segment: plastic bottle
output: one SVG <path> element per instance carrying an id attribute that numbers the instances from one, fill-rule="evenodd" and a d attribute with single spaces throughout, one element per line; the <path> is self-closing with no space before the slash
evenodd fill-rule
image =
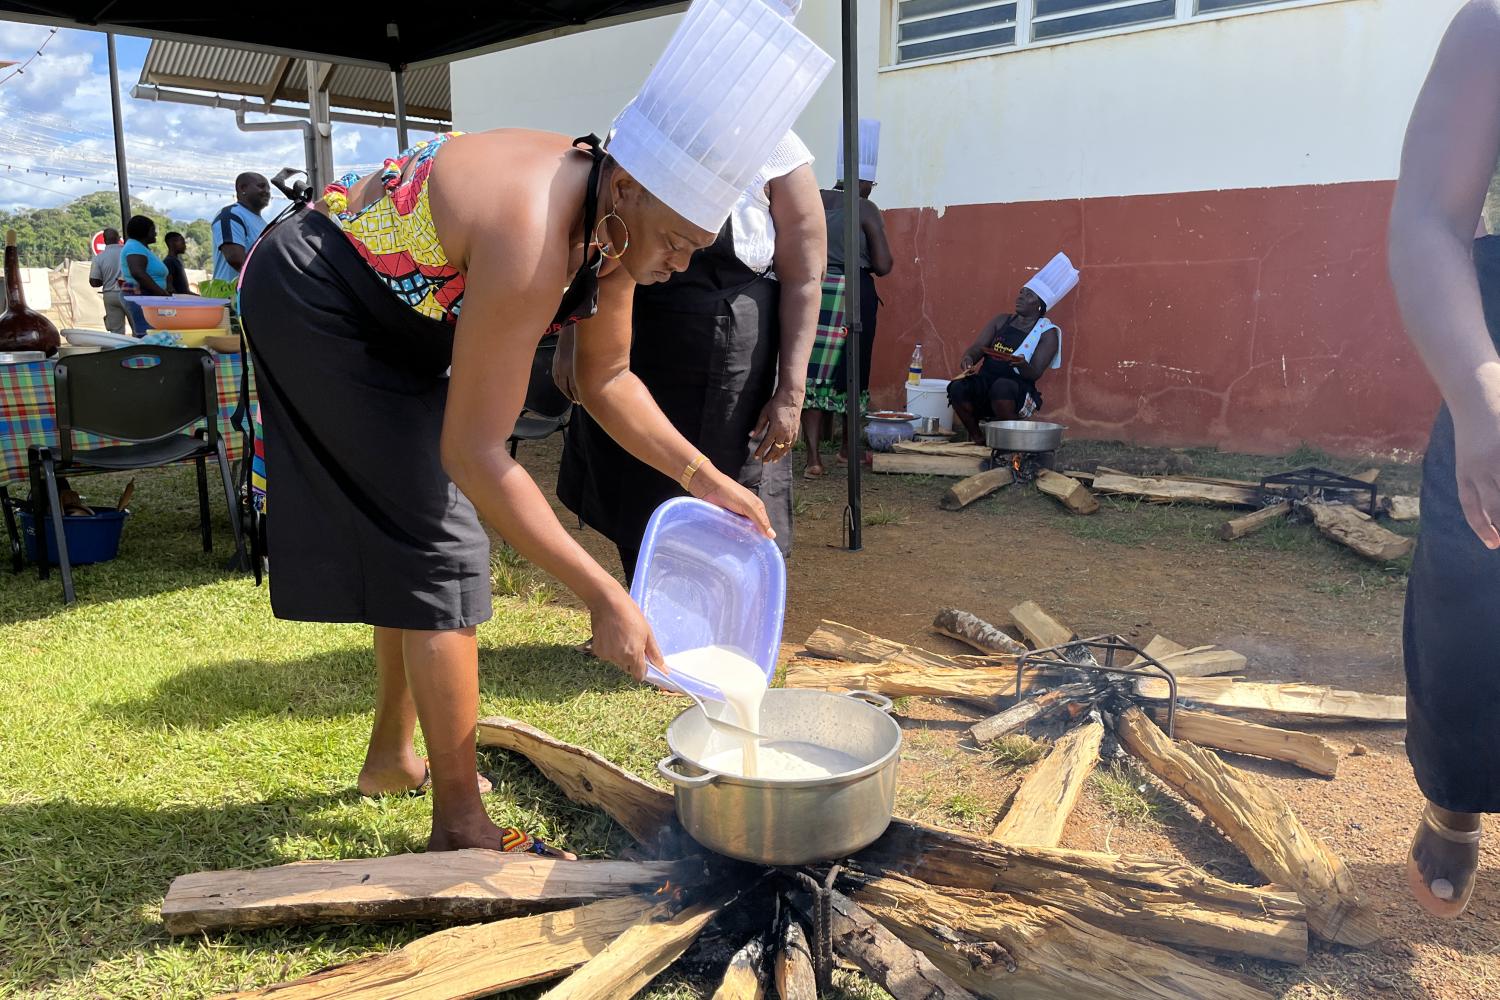
<path id="1" fill-rule="evenodd" d="M 922 349 L 922 344 L 916 344 L 910 360 L 908 372 L 908 385 L 919 385 L 922 379 L 924 363 Z"/>

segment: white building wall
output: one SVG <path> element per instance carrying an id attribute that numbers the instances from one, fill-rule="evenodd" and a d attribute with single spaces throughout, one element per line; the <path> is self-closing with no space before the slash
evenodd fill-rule
<path id="1" fill-rule="evenodd" d="M 859 0 L 861 114 L 883 119 L 879 201 L 886 207 L 943 206 L 1394 179 L 1405 121 L 1442 32 L 1463 0 L 1339 0 L 910 67 L 889 66 L 881 39 L 889 37 L 889 0 Z M 560 38 L 459 62 L 451 68 L 455 127 L 467 129 L 520 126 L 578 134 L 603 130 L 640 85 L 681 17 L 672 15 Z M 819 178 L 832 183 L 840 113 L 839 74 L 836 69 L 797 125 L 817 155 Z M 837 58 L 840 51 L 839 1 L 808 0 L 797 24 Z"/>

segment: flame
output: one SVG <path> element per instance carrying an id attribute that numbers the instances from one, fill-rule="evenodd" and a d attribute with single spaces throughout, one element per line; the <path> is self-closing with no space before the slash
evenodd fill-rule
<path id="1" fill-rule="evenodd" d="M 1011 465 L 1014 472 L 1020 473 L 1023 465 L 1022 455 L 1019 453 L 1014 453 L 1011 458 Z"/>

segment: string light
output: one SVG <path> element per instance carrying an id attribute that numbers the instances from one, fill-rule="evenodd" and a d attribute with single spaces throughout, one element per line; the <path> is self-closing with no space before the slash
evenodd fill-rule
<path id="1" fill-rule="evenodd" d="M 0 78 L 0 87 L 17 76 L 21 75 L 30 64 L 41 56 L 43 51 L 58 32 L 58 28 L 52 28 L 41 44 L 33 54 L 3 78 Z"/>

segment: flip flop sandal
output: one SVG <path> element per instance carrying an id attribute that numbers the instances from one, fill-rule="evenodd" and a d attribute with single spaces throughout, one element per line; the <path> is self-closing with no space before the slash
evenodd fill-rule
<path id="1" fill-rule="evenodd" d="M 809 466 L 804 471 L 803 478 L 809 480 L 821 478 L 826 475 L 826 468 L 819 466 Z"/>
<path id="2" fill-rule="evenodd" d="M 1471 831 L 1455 830 L 1433 816 L 1430 805 L 1423 808 L 1421 820 L 1408 856 L 1407 869 L 1408 884 L 1419 905 L 1431 915 L 1444 919 L 1456 919 L 1467 909 L 1475 887 L 1477 867 L 1461 890 L 1456 892 L 1451 880 L 1435 877 L 1430 883 L 1422 873 L 1416 859 L 1416 846 L 1424 835 L 1434 836 L 1448 843 L 1461 846 L 1478 845 L 1482 836 L 1482 828 Z"/>
<path id="3" fill-rule="evenodd" d="M 532 853 L 540 856 L 567 859 L 567 854 L 544 843 L 541 839 L 516 828 L 502 828 L 502 851 L 509 853 Z"/>

